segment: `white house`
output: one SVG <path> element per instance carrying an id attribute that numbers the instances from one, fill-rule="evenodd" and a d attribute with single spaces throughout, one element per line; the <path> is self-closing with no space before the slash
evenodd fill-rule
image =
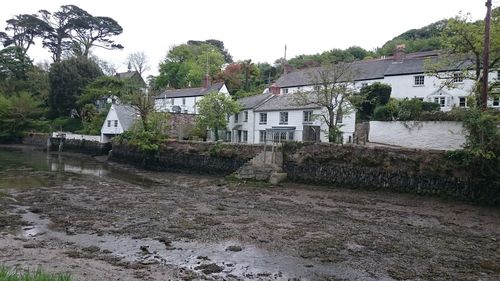
<path id="1" fill-rule="evenodd" d="M 453 87 L 442 87 L 445 80 L 426 74 L 425 63 L 439 61 L 441 54 L 437 51 L 433 51 L 405 54 L 403 49 L 398 49 L 394 56 L 353 62 L 351 66 L 353 70 L 355 86 L 357 89 L 375 82 L 385 83 L 392 87 L 391 97 L 399 99 L 408 98 L 416 98 L 425 101 L 439 103 L 442 111 L 447 111 L 455 107 L 467 107 L 467 97 L 471 94 L 474 81 L 463 78 L 462 71 L 470 66 L 471 61 L 458 61 L 440 69 L 440 73 L 453 74 Z M 283 74 L 276 83 L 281 89 L 282 94 L 293 93 L 302 90 L 310 90 L 312 86 L 310 81 L 311 73 L 317 72 L 320 67 L 299 70 Z M 488 106 L 500 108 L 500 99 L 496 98 L 489 101 Z M 495 71 L 490 74 L 490 80 L 500 80 L 499 71 Z"/>
<path id="2" fill-rule="evenodd" d="M 227 88 L 223 82 L 216 83 L 212 85 L 210 85 L 205 78 L 203 87 L 195 88 L 175 89 L 167 90 L 165 91 L 155 98 L 155 107 L 156 111 L 163 112 L 185 113 L 194 114 L 198 114 L 198 110 L 197 103 L 207 94 L 211 92 L 217 92 L 229 95 Z"/>
<path id="3" fill-rule="evenodd" d="M 316 105 L 298 105 L 292 93 L 287 94 L 279 93 L 266 93 L 250 97 L 238 100 L 242 106 L 242 111 L 238 114 L 229 117 L 229 120 L 227 140 L 232 142 L 255 143 L 263 143 L 267 141 L 279 142 L 286 141 L 315 141 L 328 142 L 328 126 L 320 116 L 327 116 L 326 109 Z M 342 125 L 341 130 L 343 134 L 343 141 L 346 142 L 352 141 L 355 127 L 355 111 L 343 116 L 340 121 Z"/>
<path id="4" fill-rule="evenodd" d="M 121 134 L 130 128 L 135 120 L 139 118 L 138 114 L 132 107 L 125 105 L 112 104 L 101 129 L 101 142 L 105 143 L 110 141 L 112 137 Z"/>

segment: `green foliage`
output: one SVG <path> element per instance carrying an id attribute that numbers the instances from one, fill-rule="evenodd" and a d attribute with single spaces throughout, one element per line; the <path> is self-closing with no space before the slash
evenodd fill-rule
<path id="1" fill-rule="evenodd" d="M 75 118 L 61 117 L 60 117 L 53 120 L 52 121 L 52 129 L 55 131 L 64 131 L 75 132 L 83 129 L 83 125 L 80 119 Z"/>
<path id="2" fill-rule="evenodd" d="M 352 46 L 345 50 L 337 49 L 333 49 L 319 54 L 307 55 L 299 55 L 289 60 L 288 59 L 288 63 L 295 68 L 300 69 L 309 67 L 318 66 L 325 64 L 329 64 L 339 62 L 350 62 L 356 60 L 361 60 L 373 56 L 373 53 L 366 50 L 360 47 L 356 46 Z"/>
<path id="3" fill-rule="evenodd" d="M 463 124 L 466 131 L 466 143 L 464 149 L 453 151 L 449 153 L 449 158 L 463 166 L 468 171 L 472 174 L 473 179 L 477 181 L 478 186 L 493 188 L 500 188 L 500 132 L 499 133 L 500 118 L 498 114 L 472 108 L 465 113 Z"/>
<path id="4" fill-rule="evenodd" d="M 88 84 L 95 80 L 97 77 L 102 76 L 102 71 L 96 63 L 84 57 L 77 57 L 52 64 L 49 74 L 50 85 L 49 104 L 52 116 L 56 117 L 63 116 L 69 116 L 71 110 L 77 108 L 77 98 L 81 96 Z"/>
<path id="5" fill-rule="evenodd" d="M 109 96 L 115 96 L 119 98 L 125 95 L 140 91 L 139 90 L 138 86 L 130 81 L 117 78 L 118 77 L 101 76 L 96 79 L 87 85 L 84 90 L 82 95 L 77 98 L 77 103 L 78 107 L 82 107 L 86 104 L 94 104 L 99 98 Z"/>
<path id="6" fill-rule="evenodd" d="M 377 106 L 381 106 L 385 105 L 389 102 L 392 89 L 390 85 L 385 84 L 378 82 L 369 85 L 361 88 L 359 95 L 361 98 L 357 102 L 356 106 L 361 120 L 370 120 L 373 116 L 374 110 Z"/>
<path id="7" fill-rule="evenodd" d="M 209 155 L 214 157 L 219 156 L 222 154 L 223 154 L 223 150 L 228 146 L 222 142 L 216 142 L 215 144 L 210 147 L 208 151 Z"/>
<path id="8" fill-rule="evenodd" d="M 6 98 L 0 94 L 0 140 L 7 141 L 15 140 L 22 136 L 23 132 L 32 128 L 32 124 L 33 120 L 41 116 L 43 112 L 40 107 L 40 103 L 27 93 L 23 93 Z"/>
<path id="9" fill-rule="evenodd" d="M 44 272 L 40 267 L 35 271 L 32 272 L 28 271 L 24 271 L 16 269 L 13 270 L 3 266 L 0 266 L 0 281 L 71 281 L 72 279 L 70 274 L 56 274 Z"/>
<path id="10" fill-rule="evenodd" d="M 406 98 L 400 100 L 392 99 L 385 105 L 377 106 L 374 111 L 373 119 L 379 121 L 410 121 L 414 120 L 423 121 L 433 121 L 432 117 L 435 116 L 438 120 L 445 121 L 442 119 L 451 119 L 456 120 L 457 117 L 450 113 L 438 113 L 441 107 L 436 103 L 424 102 L 418 99 L 410 99 Z"/>
<path id="11" fill-rule="evenodd" d="M 232 98 L 221 93 L 213 92 L 205 95 L 203 99 L 198 102 L 199 114 L 196 121 L 197 125 L 200 129 L 209 129 L 213 131 L 215 135 L 215 140 L 219 140 L 219 131 L 226 129 L 227 125 L 227 116 L 240 112 L 240 104 Z"/>
<path id="12" fill-rule="evenodd" d="M 220 79 L 224 80 L 227 87 L 229 91 L 233 95 L 238 92 L 255 92 L 257 87 L 261 84 L 260 78 L 261 78 L 260 70 L 257 65 L 256 65 L 249 60 L 244 60 L 246 61 L 241 61 L 228 65 L 224 70 L 219 76 Z"/>
<path id="13" fill-rule="evenodd" d="M 100 135 L 102 126 L 105 120 L 109 110 L 109 108 L 100 112 L 99 113 L 93 105 L 87 104 L 81 111 L 81 117 L 83 128 L 76 133 L 91 135 Z"/>
<path id="14" fill-rule="evenodd" d="M 112 140 L 121 143 L 126 143 L 135 147 L 142 152 L 151 153 L 158 152 L 165 141 L 167 137 L 169 114 L 167 113 L 154 113 L 149 115 L 145 127 L 143 122 L 138 121 L 128 130 Z"/>
<path id="15" fill-rule="evenodd" d="M 203 44 L 195 45 L 184 44 L 172 47 L 164 60 L 160 64 L 159 74 L 155 80 L 155 86 L 163 88 L 168 87 L 175 88 L 198 87 L 202 85 L 203 78 L 206 73 L 207 63 L 208 60 L 209 74 L 212 78 L 217 77 L 224 63 L 224 56 L 217 48 L 210 44 Z"/>
<path id="16" fill-rule="evenodd" d="M 344 125 L 342 124 L 338 124 L 329 128 L 328 133 L 329 138 L 329 142 L 341 144 L 343 143 L 343 134 L 341 128 Z"/>

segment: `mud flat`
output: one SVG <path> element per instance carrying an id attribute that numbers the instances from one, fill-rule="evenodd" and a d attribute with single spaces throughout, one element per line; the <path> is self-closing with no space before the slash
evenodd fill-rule
<path id="1" fill-rule="evenodd" d="M 182 174 L 145 172 L 128 166 L 99 162 L 88 156 L 47 154 L 29 150 L 8 151 L 0 149 L 0 264 L 25 268 L 35 268 L 40 265 L 50 271 L 71 272 L 75 280 L 500 280 L 500 210 L 465 203 L 412 195 L 293 184 L 274 186 L 232 181 L 225 178 Z"/>

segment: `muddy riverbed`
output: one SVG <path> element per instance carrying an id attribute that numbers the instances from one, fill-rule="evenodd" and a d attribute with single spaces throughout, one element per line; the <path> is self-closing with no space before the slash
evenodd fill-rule
<path id="1" fill-rule="evenodd" d="M 15 149 L 3 147 L 0 151 L 0 265 L 14 266 L 33 269 L 40 266 L 49 271 L 70 272 L 75 280 L 500 280 L 500 210 L 442 199 L 384 192 L 313 186 L 286 183 L 280 186 L 238 182 L 223 178 L 186 174 L 144 172 L 128 166 L 101 162 L 88 156 L 65 154 L 48 154 L 25 147 Z"/>

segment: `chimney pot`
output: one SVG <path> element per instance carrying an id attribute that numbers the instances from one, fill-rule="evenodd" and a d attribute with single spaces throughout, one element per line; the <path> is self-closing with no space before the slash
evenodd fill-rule
<path id="1" fill-rule="evenodd" d="M 209 75 L 207 73 L 204 77 L 203 82 L 203 88 L 208 89 L 211 85 L 211 79 Z"/>
<path id="2" fill-rule="evenodd" d="M 402 61 L 405 57 L 405 44 L 401 44 L 396 46 L 394 54 L 394 60 L 397 61 Z"/>

